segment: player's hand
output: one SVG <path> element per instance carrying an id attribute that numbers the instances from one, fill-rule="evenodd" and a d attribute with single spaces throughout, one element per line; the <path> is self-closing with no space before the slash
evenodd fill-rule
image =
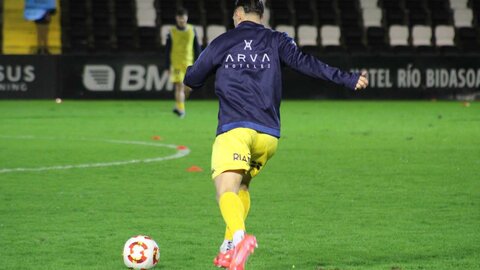
<path id="1" fill-rule="evenodd" d="M 365 89 L 368 85 L 369 84 L 367 76 L 367 71 L 363 70 L 365 71 L 362 71 L 361 75 L 356 85 L 355 90 L 355 91 Z"/>

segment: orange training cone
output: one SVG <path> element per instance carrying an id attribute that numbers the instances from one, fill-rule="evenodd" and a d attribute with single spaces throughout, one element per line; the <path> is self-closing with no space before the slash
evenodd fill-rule
<path id="1" fill-rule="evenodd" d="M 186 170 L 189 172 L 202 172 L 203 170 L 201 167 L 194 165 L 190 167 Z"/>

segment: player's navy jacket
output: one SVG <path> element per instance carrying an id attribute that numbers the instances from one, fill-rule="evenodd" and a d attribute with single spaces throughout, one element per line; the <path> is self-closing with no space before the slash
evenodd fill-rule
<path id="1" fill-rule="evenodd" d="M 262 25 L 246 21 L 239 24 L 236 28 L 221 35 L 211 42 L 192 66 L 187 69 L 184 84 L 194 89 L 202 87 L 208 76 L 216 72 L 215 92 L 219 99 L 219 107 L 217 135 L 238 127 L 250 128 L 280 138 L 280 106 L 282 91 L 282 82 L 281 65 L 284 64 L 303 74 L 333 82 L 353 90 L 359 78 L 359 74 L 344 72 L 336 68 L 331 67 L 312 56 L 301 52 L 292 39 L 287 34 L 268 29 Z"/>

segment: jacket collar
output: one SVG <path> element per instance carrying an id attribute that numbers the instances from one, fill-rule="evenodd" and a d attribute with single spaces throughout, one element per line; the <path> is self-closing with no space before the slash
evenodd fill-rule
<path id="1" fill-rule="evenodd" d="M 239 24 L 238 23 L 237 29 L 238 27 L 245 28 L 264 28 L 264 25 L 263 24 L 259 24 L 252 21 L 244 21 Z"/>

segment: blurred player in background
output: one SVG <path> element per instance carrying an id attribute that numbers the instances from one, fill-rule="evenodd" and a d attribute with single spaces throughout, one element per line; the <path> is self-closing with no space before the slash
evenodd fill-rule
<path id="1" fill-rule="evenodd" d="M 176 103 L 173 112 L 177 115 L 182 118 L 185 116 L 185 100 L 190 90 L 185 87 L 183 81 L 187 67 L 193 64 L 195 59 L 199 56 L 201 50 L 194 27 L 188 23 L 188 10 L 181 8 L 176 11 L 176 26 L 172 27 L 167 35 L 166 48 L 166 68 L 170 74 L 170 79 L 175 88 L 175 99 Z"/>
<path id="2" fill-rule="evenodd" d="M 360 74 L 347 72 L 331 67 L 312 56 L 303 53 L 286 33 L 282 33 L 265 28 L 261 23 L 264 9 L 263 0 L 237 0 L 233 17 L 235 28 L 212 41 L 202 53 L 193 66 L 188 68 L 184 81 L 186 85 L 196 89 L 202 87 L 209 75 L 216 73 L 215 91 L 219 99 L 219 107 L 217 135 L 212 150 L 212 177 L 215 183 L 219 208 L 227 226 L 224 241 L 217 256 L 214 260 L 214 265 L 235 270 L 243 270 L 247 259 L 257 245 L 256 238 L 252 235 L 246 234 L 245 221 L 250 208 L 249 184 L 252 178 L 257 175 L 275 153 L 280 135 L 280 106 L 282 87 L 281 65 L 286 65 L 301 73 L 341 85 L 352 90 L 366 89 L 368 82 L 365 73 Z"/>

